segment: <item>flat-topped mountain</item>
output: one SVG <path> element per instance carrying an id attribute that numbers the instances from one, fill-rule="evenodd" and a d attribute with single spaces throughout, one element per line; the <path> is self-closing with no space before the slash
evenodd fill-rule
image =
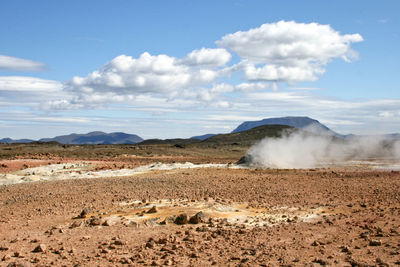
<path id="1" fill-rule="evenodd" d="M 318 121 L 319 120 L 312 119 L 308 117 L 301 117 L 293 116 L 290 117 L 269 118 L 257 121 L 247 121 L 240 124 L 237 128 L 232 131 L 232 133 L 236 133 L 248 130 L 259 126 L 266 125 L 284 125 L 294 127 L 300 129 L 305 129 L 310 132 L 320 134 L 339 135 Z"/>

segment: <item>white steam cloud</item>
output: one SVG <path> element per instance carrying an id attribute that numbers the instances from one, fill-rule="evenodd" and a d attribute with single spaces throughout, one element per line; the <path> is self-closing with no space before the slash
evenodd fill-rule
<path id="1" fill-rule="evenodd" d="M 341 139 L 336 137 L 325 135 L 317 135 L 304 131 L 298 131 L 291 134 L 287 133 L 278 138 L 266 138 L 250 148 L 247 154 L 247 161 L 250 165 L 258 167 L 275 168 L 308 168 L 321 167 L 353 160 L 373 160 L 377 159 L 394 160 L 398 163 L 400 160 L 400 141 L 381 136 L 357 137 L 346 139 Z"/>

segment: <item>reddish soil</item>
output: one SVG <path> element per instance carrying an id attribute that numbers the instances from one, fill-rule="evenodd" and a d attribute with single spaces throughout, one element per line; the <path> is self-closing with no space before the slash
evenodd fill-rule
<path id="1" fill-rule="evenodd" d="M 154 266 L 166 265 L 189 266 L 315 266 L 323 265 L 336 266 L 400 266 L 400 173 L 393 171 L 377 171 L 366 169 L 270 170 L 191 169 L 187 170 L 157 171 L 125 178 L 106 178 L 39 182 L 0 187 L 0 266 L 11 266 L 15 263 L 26 264 L 21 266 Z M 309 222 L 287 219 L 272 226 L 255 227 L 229 223 L 222 219 L 212 218 L 201 223 L 178 225 L 174 223 L 132 225 L 120 223 L 106 225 L 106 217 L 121 208 L 120 203 L 138 200 L 143 202 L 156 201 L 162 199 L 189 200 L 195 202 L 212 200 L 222 203 L 245 203 L 250 207 L 268 209 L 284 206 L 303 209 L 320 209 L 319 217 Z M 0 172 L 15 170 L 23 167 L 23 162 L 3 162 L 7 167 Z M 123 163 L 110 161 L 101 163 L 98 168 L 120 168 Z M 50 161 L 29 161 L 29 166 L 48 164 Z M 80 218 L 81 211 L 86 208 L 89 214 Z M 131 165 L 136 166 L 143 162 L 139 160 Z"/>

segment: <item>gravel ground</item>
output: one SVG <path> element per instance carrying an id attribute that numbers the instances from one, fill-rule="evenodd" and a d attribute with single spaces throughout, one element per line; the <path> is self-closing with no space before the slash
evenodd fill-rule
<path id="1" fill-rule="evenodd" d="M 400 172 L 348 167 L 310 170 L 265 170 L 214 168 L 159 170 L 128 177 L 100 178 L 34 182 L 0 186 L 0 266 L 52 266 L 158 266 L 167 265 L 190 266 L 316 266 L 324 265 L 337 266 L 400 266 Z M 122 164 L 109 162 L 97 162 L 96 169 L 122 168 Z M 188 219 L 203 210 L 205 216 L 189 224 L 180 214 L 186 214 Z M 48 164 L 46 160 L 41 164 L 21 163 L 30 167 Z M 217 212 L 211 212 L 216 206 L 225 208 Z M 262 223 L 256 224 L 248 223 L 255 218 Z M 234 220 L 244 214 L 248 216 L 243 220 Z M 3 173 L 12 171 L 3 167 Z"/>

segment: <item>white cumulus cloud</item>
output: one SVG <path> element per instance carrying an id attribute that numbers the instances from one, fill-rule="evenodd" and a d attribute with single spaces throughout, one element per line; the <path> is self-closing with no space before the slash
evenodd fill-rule
<path id="1" fill-rule="evenodd" d="M 45 69 L 45 64 L 43 63 L 25 59 L 14 57 L 4 55 L 0 55 L 0 70 L 15 71 L 40 71 Z"/>
<path id="2" fill-rule="evenodd" d="M 231 59 L 231 54 L 226 50 L 222 48 L 213 49 L 207 48 L 203 48 L 199 50 L 195 50 L 188 54 L 182 61 L 184 64 L 191 65 L 203 65 L 218 66 L 222 66 L 228 63 Z"/>
<path id="3" fill-rule="evenodd" d="M 241 31 L 223 36 L 221 40 L 217 41 L 218 45 L 229 49 L 237 53 L 246 64 L 243 64 L 245 74 L 247 79 L 252 80 L 283 81 L 292 82 L 316 80 L 325 70 L 325 65 L 332 60 L 336 58 L 341 58 L 347 61 L 357 57 L 357 53 L 350 48 L 351 43 L 364 41 L 360 34 L 347 34 L 343 35 L 333 29 L 328 25 L 323 25 L 316 23 L 299 23 L 292 21 L 280 21 L 276 23 L 268 23 L 247 31 Z"/>
<path id="4" fill-rule="evenodd" d="M 132 94 L 136 95 L 146 93 L 156 93 L 172 96 L 178 94 L 185 89 L 211 83 L 219 76 L 218 71 L 215 67 L 225 63 L 230 56 L 224 49 L 203 49 L 201 50 L 195 50 L 183 59 L 179 59 L 166 55 L 152 55 L 146 52 L 142 54 L 137 58 L 125 55 L 120 55 L 86 77 L 74 77 L 66 86 L 73 90 L 84 93 L 101 92 L 114 92 L 120 94 Z M 202 65 L 213 65 L 213 67 Z"/>

